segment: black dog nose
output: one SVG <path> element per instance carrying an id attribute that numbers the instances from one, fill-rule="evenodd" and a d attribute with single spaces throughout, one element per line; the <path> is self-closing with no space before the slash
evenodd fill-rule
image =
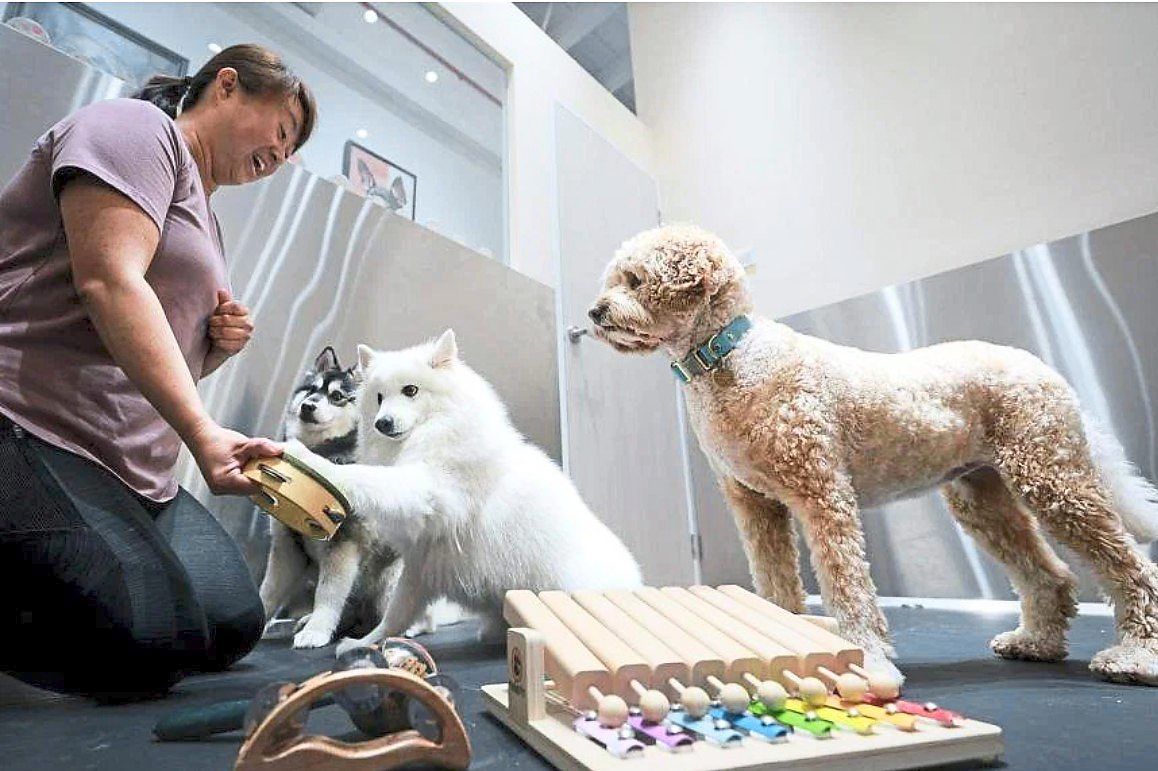
<path id="1" fill-rule="evenodd" d="M 379 418 L 375 423 L 375 427 L 381 434 L 389 435 L 394 433 L 394 422 L 392 418 Z"/>
<path id="2" fill-rule="evenodd" d="M 316 403 L 307 401 L 302 403 L 300 407 L 300 411 L 302 415 L 312 415 L 316 410 Z"/>
<path id="3" fill-rule="evenodd" d="M 602 302 L 592 307 L 587 314 L 595 324 L 601 324 L 609 309 L 608 303 Z"/>

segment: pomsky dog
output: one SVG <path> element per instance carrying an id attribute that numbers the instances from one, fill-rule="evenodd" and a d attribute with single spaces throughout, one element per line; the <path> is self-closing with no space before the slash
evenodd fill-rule
<path id="1" fill-rule="evenodd" d="M 1085 415 L 1071 386 L 1057 373 L 1029 352 L 976 341 L 951 342 L 896 354 L 868 352 L 803 335 L 769 319 L 754 316 L 744 268 L 719 238 L 691 225 L 674 225 L 643 232 L 624 244 L 606 269 L 602 290 L 589 312 L 598 337 L 623 352 L 666 350 L 683 385 L 690 421 L 739 526 L 757 590 L 793 612 L 804 609 L 793 524 L 802 525 L 826 607 L 836 616 L 844 636 L 867 651 L 870 665 L 893 672 L 886 622 L 878 606 L 865 552 L 859 509 L 939 487 L 956 519 L 1008 572 L 1021 601 L 1021 625 L 992 639 L 993 652 L 1005 658 L 1052 661 L 1066 657 L 1066 632 L 1076 611 L 1076 579 L 1042 535 L 1043 528 L 1089 563 L 1114 604 L 1118 641 L 1093 657 L 1089 668 L 1108 679 L 1158 685 L 1158 569 L 1136 546 L 1158 536 L 1158 491 L 1127 462 L 1121 445 Z"/>
<path id="2" fill-rule="evenodd" d="M 381 620 L 385 600 L 394 586 L 401 568 L 395 553 L 386 545 L 369 538 L 363 522 L 355 515 L 345 522 L 331 541 L 308 540 L 270 516 L 271 548 L 260 593 L 268 620 L 314 582 L 312 608 L 298 619 L 294 648 L 309 648 L 328 644 L 336 631 L 369 630 Z M 358 412 L 355 400 L 359 379 L 356 367 L 342 368 L 332 347 L 324 348 L 292 394 L 286 411 L 283 439 L 299 441 L 315 453 L 337 464 L 354 463 L 358 433 Z M 407 634 L 414 635 L 436 629 L 438 623 L 454 623 L 461 615 L 461 609 L 441 608 L 431 610 Z M 350 570 L 356 575 L 352 588 L 342 593 Z"/>
<path id="3" fill-rule="evenodd" d="M 587 507 L 569 479 L 541 450 L 526 441 L 512 425 L 502 402 L 489 384 L 459 359 L 454 332 L 450 329 L 435 341 L 395 352 L 377 352 L 363 345 L 357 349 L 363 380 L 357 400 L 360 409 L 358 464 L 340 466 L 312 453 L 298 442 L 287 443 L 287 450 L 303 458 L 345 492 L 374 542 L 387 544 L 402 557 L 403 569 L 380 624 L 367 637 L 339 644 L 339 653 L 355 644 L 368 644 L 407 630 L 427 603 L 444 596 L 483 617 L 482 639 L 493 640 L 503 634 L 502 603 L 506 590 L 631 588 L 641 585 L 640 568 L 626 547 Z"/>

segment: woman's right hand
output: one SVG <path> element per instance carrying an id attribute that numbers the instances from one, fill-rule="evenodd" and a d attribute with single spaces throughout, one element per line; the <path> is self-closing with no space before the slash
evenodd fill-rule
<path id="1" fill-rule="evenodd" d="M 243 475 L 242 469 L 250 459 L 264 457 L 276 457 L 282 455 L 282 447 L 279 443 L 263 438 L 252 438 L 209 421 L 191 436 L 187 443 L 211 492 L 217 495 L 252 495 L 258 492 L 260 486 Z"/>

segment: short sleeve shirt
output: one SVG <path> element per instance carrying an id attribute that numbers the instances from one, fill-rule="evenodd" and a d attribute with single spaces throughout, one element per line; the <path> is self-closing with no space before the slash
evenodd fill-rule
<path id="1" fill-rule="evenodd" d="M 132 200 L 157 225 L 161 240 L 144 278 L 157 295 L 194 381 L 200 378 L 209 347 L 208 321 L 216 307 L 217 289 L 230 289 L 220 233 L 194 159 L 176 123 L 157 107 L 141 100 L 115 99 L 88 105 L 49 129 L 35 144 L 28 160 L 0 194 L 0 412 L 42 440 L 101 464 L 140 495 L 159 502 L 176 495 L 175 467 L 180 447 L 179 437 L 112 359 L 80 301 L 72 280 L 71 261 L 57 196 L 64 184 L 78 173 L 91 174 Z"/>

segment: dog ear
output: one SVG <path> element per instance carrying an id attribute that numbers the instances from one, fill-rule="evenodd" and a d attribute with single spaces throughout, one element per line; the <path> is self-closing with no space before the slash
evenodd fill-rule
<path id="1" fill-rule="evenodd" d="M 360 343 L 357 347 L 358 357 L 358 369 L 363 373 L 368 369 L 373 360 L 375 354 L 372 348 Z"/>
<path id="2" fill-rule="evenodd" d="M 452 329 L 447 329 L 438 339 L 435 344 L 431 357 L 430 363 L 432 367 L 437 368 L 447 366 L 457 358 L 458 352 L 455 333 Z"/>
<path id="3" fill-rule="evenodd" d="M 317 357 L 314 363 L 314 371 L 319 373 L 331 370 L 341 369 L 334 349 L 330 346 L 326 346 Z"/>

